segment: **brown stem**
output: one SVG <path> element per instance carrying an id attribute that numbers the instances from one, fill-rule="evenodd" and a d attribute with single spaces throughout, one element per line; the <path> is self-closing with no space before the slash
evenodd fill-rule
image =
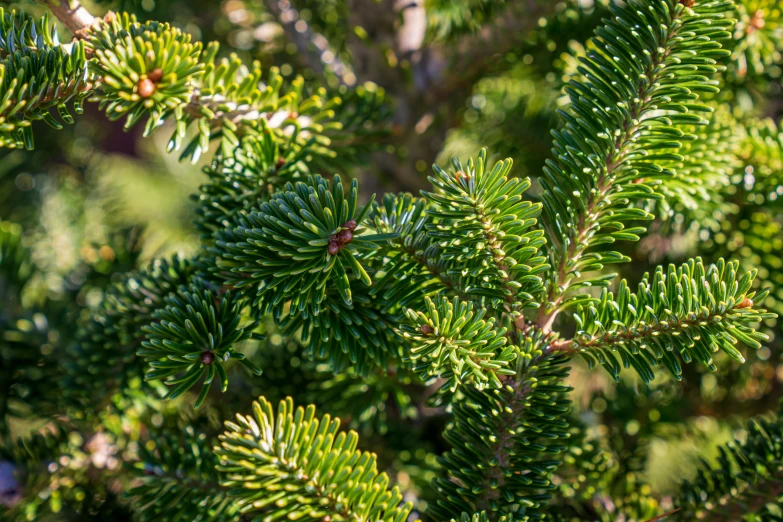
<path id="1" fill-rule="evenodd" d="M 683 319 L 671 324 L 660 323 L 654 326 L 649 327 L 643 331 L 636 329 L 629 329 L 624 332 L 612 332 L 592 338 L 583 343 L 579 343 L 572 340 L 551 342 L 550 347 L 553 351 L 569 352 L 602 346 L 610 346 L 620 342 L 624 342 L 649 338 L 661 333 L 670 332 L 696 326 L 704 322 L 709 322 L 715 319 L 719 314 L 711 310 L 707 317 L 699 317 L 692 319 Z M 736 306 L 735 309 L 740 307 Z"/>
<path id="2" fill-rule="evenodd" d="M 655 522 L 663 519 L 666 517 L 676 513 L 680 511 L 680 508 L 673 510 L 663 514 L 655 517 L 647 521 L 648 522 Z"/>
<path id="3" fill-rule="evenodd" d="M 93 25 L 97 19 L 86 9 L 82 6 L 78 0 L 41 0 L 51 11 L 73 34 L 77 38 L 83 38 L 84 31 Z"/>

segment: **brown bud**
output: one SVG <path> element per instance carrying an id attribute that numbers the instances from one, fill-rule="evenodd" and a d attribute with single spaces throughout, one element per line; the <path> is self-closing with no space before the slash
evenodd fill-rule
<path id="1" fill-rule="evenodd" d="M 357 225 L 357 224 L 356 220 L 351 219 L 342 225 L 352 232 L 356 229 Z"/>
<path id="2" fill-rule="evenodd" d="M 340 246 L 335 238 L 330 238 L 327 250 L 330 255 L 336 255 L 338 254 L 340 250 Z"/>
<path id="3" fill-rule="evenodd" d="M 344 246 L 352 242 L 353 234 L 351 230 L 342 230 L 336 235 L 336 239 L 339 244 Z"/>
<path id="4" fill-rule="evenodd" d="M 421 333 L 425 335 L 430 335 L 435 332 L 434 331 L 433 327 L 428 324 L 423 324 L 420 328 Z"/>
<path id="5" fill-rule="evenodd" d="M 645 182 L 645 179 L 643 178 L 637 178 L 632 181 L 632 184 L 641 184 Z"/>
<path id="6" fill-rule="evenodd" d="M 155 91 L 156 87 L 154 82 L 148 78 L 141 80 L 138 84 L 138 91 L 139 95 L 143 98 L 148 98 L 152 96 Z"/>
<path id="7" fill-rule="evenodd" d="M 284 166 L 286 162 L 286 161 L 283 157 L 279 157 L 276 163 L 276 169 L 278 169 L 278 170 Z"/>
<path id="8" fill-rule="evenodd" d="M 298 118 L 299 114 L 296 112 L 289 112 L 288 117 L 288 119 L 294 119 Z"/>
<path id="9" fill-rule="evenodd" d="M 460 170 L 455 173 L 455 179 L 458 181 L 467 180 L 468 178 L 467 174 L 464 171 Z"/>
<path id="10" fill-rule="evenodd" d="M 158 68 L 156 68 L 147 75 L 150 80 L 156 83 L 160 81 L 163 77 L 163 73 L 162 69 Z"/>
<path id="11" fill-rule="evenodd" d="M 680 0 L 680 4 L 690 8 L 694 7 L 695 3 L 695 0 Z"/>
<path id="12" fill-rule="evenodd" d="M 763 29 L 766 23 L 764 19 L 764 10 L 758 10 L 752 17 L 746 29 L 746 34 L 751 34 L 757 30 Z"/>
<path id="13" fill-rule="evenodd" d="M 205 365 L 210 365 L 214 362 L 215 358 L 214 352 L 210 351 L 203 351 L 200 357 L 201 362 Z"/>
<path id="14" fill-rule="evenodd" d="M 750 299 L 746 297 L 735 307 L 738 308 L 743 309 L 752 308 L 754 304 L 754 302 Z"/>

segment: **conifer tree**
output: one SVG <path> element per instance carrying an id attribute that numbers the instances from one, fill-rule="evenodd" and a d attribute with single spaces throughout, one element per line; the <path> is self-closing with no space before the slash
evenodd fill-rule
<path id="1" fill-rule="evenodd" d="M 783 410 L 760 406 L 740 436 L 680 475 L 675 494 L 654 490 L 645 466 L 651 453 L 637 433 L 652 434 L 659 418 L 605 425 L 594 418 L 633 396 L 654 399 L 657 389 L 686 394 L 728 374 L 747 378 L 749 364 L 774 380 L 773 352 L 780 344 L 783 225 L 777 207 L 783 195 L 783 134 L 770 116 L 771 92 L 780 89 L 783 11 L 771 0 L 629 0 L 553 9 L 545 2 L 482 0 L 371 3 L 274 0 L 262 8 L 306 67 L 300 76 L 202 41 L 170 20 L 148 19 L 129 1 L 116 11 L 74 0 L 46 0 L 0 13 L 0 168 L 13 169 L 14 154 L 47 153 L 38 143 L 49 127 L 66 137 L 80 119 L 104 119 L 147 140 L 166 133 L 165 151 L 205 167 L 190 209 L 197 248 L 144 261 L 124 230 L 90 252 L 94 261 L 67 274 L 57 292 L 51 289 L 56 270 L 41 261 L 46 240 L 24 203 L 0 196 L 0 315 L 0 520 L 375 521 L 780 520 L 783 515 Z M 425 184 L 417 166 L 432 144 L 446 139 L 444 113 L 468 97 L 471 107 L 445 144 L 486 134 L 490 147 L 526 156 L 501 135 L 517 139 L 551 118 L 547 157 L 522 159 L 525 170 L 486 147 L 433 166 Z M 536 96 L 546 99 L 534 116 L 494 118 L 511 80 L 535 86 L 521 96 L 528 111 Z M 595 399 L 572 372 L 612 384 L 615 402 L 591 413 L 577 403 Z M 593 31 L 557 61 L 546 55 L 576 22 Z M 535 21 L 524 40 L 497 41 L 521 19 Z M 401 191 L 369 194 L 392 175 Z M 498 59 L 489 71 L 478 64 L 486 50 Z M 690 239 L 694 245 L 685 257 L 670 245 Z"/>

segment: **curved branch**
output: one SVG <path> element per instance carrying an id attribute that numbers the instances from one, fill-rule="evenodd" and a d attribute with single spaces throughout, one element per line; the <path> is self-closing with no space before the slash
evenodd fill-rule
<path id="1" fill-rule="evenodd" d="M 98 19 L 94 16 L 76 0 L 40 0 L 43 4 L 47 6 L 56 17 L 73 33 L 74 37 L 80 39 L 84 37 L 85 30 L 92 26 Z"/>

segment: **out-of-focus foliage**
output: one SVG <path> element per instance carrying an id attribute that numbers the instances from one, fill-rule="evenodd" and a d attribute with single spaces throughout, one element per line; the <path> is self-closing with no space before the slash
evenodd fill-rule
<path id="1" fill-rule="evenodd" d="M 48 522 L 158 520 L 250 521 L 259 516 L 311 520 L 616 521 L 679 520 L 778 520 L 780 467 L 781 323 L 768 312 L 783 313 L 783 135 L 779 130 L 783 12 L 775 0 L 630 0 L 357 2 L 344 0 L 85 0 L 86 9 L 105 20 L 88 38 L 70 44 L 72 34 L 43 6 L 24 0 L 0 9 L 0 146 L 0 224 L 0 520 Z"/>

